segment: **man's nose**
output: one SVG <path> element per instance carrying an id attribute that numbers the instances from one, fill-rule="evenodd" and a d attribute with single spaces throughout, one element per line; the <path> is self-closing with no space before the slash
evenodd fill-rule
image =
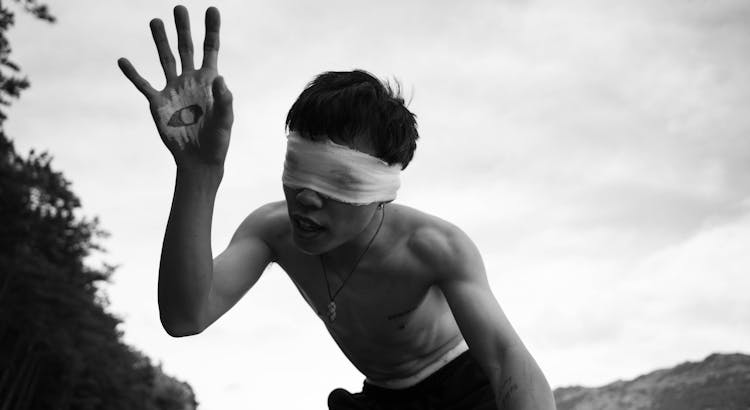
<path id="1" fill-rule="evenodd" d="M 323 205 L 323 199 L 317 192 L 307 188 L 302 188 L 296 195 L 296 200 L 302 205 L 306 207 L 315 208 L 321 208 Z"/>

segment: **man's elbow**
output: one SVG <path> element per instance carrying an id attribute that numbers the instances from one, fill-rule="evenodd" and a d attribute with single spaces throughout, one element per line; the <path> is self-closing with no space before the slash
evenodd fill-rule
<path id="1" fill-rule="evenodd" d="M 499 366 L 495 376 L 496 395 L 500 408 L 526 409 L 547 410 L 555 410 L 556 406 L 553 392 L 543 372 L 526 348 L 521 344 L 515 345 L 504 349 L 501 355 L 503 366 Z M 521 381 L 525 381 L 523 385 L 517 384 Z"/>
<path id="2" fill-rule="evenodd" d="M 194 329 L 185 329 L 169 328 L 165 327 L 167 334 L 175 338 L 185 337 L 190 336 L 196 335 L 202 332 L 202 330 Z"/>
<path id="3" fill-rule="evenodd" d="M 196 335 L 201 333 L 206 327 L 191 323 L 186 322 L 178 323 L 172 321 L 166 320 L 163 316 L 161 319 L 162 326 L 168 335 L 176 338 Z"/>

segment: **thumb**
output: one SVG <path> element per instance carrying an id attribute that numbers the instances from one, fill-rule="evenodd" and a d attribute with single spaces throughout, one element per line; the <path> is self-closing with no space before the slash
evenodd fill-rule
<path id="1" fill-rule="evenodd" d="M 227 87 L 223 77 L 218 75 L 213 81 L 212 86 L 212 93 L 214 100 L 214 115 L 216 120 L 220 126 L 231 127 L 233 120 L 233 97 L 231 92 Z"/>

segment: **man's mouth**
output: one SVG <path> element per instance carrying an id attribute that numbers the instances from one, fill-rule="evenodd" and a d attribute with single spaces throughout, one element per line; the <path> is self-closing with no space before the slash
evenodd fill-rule
<path id="1" fill-rule="evenodd" d="M 303 233 L 310 234 L 315 234 L 320 232 L 324 230 L 323 226 L 322 226 L 312 219 L 299 215 L 293 215 L 293 222 L 296 228 Z"/>

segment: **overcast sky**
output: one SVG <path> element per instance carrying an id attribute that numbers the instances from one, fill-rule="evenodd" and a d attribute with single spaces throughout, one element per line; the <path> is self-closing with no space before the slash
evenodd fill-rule
<path id="1" fill-rule="evenodd" d="M 583 1 L 299 1 L 187 1 L 197 50 L 201 49 L 204 10 L 214 4 L 223 13 L 219 69 L 235 97 L 235 122 L 224 180 L 215 206 L 213 252 L 222 251 L 239 222 L 258 205 L 283 198 L 280 180 L 285 144 L 283 121 L 287 110 L 306 83 L 321 71 L 363 68 L 382 78 L 399 78 L 418 118 L 421 137 L 414 161 L 404 173 L 398 201 L 455 222 L 475 240 L 483 255 L 492 287 L 502 307 L 554 387 L 573 384 L 598 385 L 717 352 L 750 352 L 750 61 L 750 3 L 741 0 Z M 148 26 L 151 17 L 163 18 L 174 46 L 173 3 L 152 1 L 48 1 L 59 22 L 52 26 L 19 13 L 16 27 L 9 33 L 14 57 L 33 84 L 11 108 L 6 130 L 22 153 L 31 148 L 49 151 L 82 200 L 85 215 L 100 217 L 102 226 L 111 233 L 102 259 L 120 266 L 107 290 L 113 312 L 123 319 L 124 339 L 164 366 L 165 371 L 191 383 L 203 410 L 325 408 L 326 394 L 336 386 L 359 392 L 363 377 L 349 364 L 281 269 L 272 267 L 236 307 L 200 336 L 173 340 L 160 327 L 156 297 L 158 259 L 174 183 L 174 163 L 156 134 L 145 100 L 120 73 L 115 59 L 125 55 L 156 88 L 164 83 Z"/>

